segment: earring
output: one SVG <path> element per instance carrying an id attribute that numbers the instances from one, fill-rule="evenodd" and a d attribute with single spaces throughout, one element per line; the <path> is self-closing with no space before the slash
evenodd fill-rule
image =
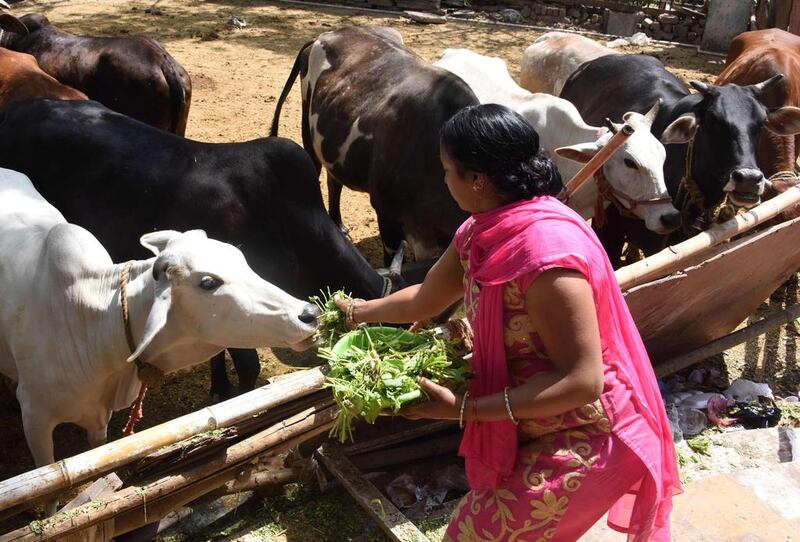
<path id="1" fill-rule="evenodd" d="M 483 189 L 483 183 L 475 182 L 472 184 L 473 191 L 479 191 Z"/>

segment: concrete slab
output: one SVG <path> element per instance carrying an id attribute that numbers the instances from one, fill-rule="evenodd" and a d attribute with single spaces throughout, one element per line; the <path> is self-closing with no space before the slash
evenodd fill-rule
<path id="1" fill-rule="evenodd" d="M 800 463 L 780 463 L 713 476 L 685 484 L 685 493 L 674 498 L 674 509 L 671 517 L 673 541 L 685 542 L 800 542 Z M 625 536 L 608 528 L 604 517 L 581 540 L 589 542 L 620 542 L 626 540 Z"/>

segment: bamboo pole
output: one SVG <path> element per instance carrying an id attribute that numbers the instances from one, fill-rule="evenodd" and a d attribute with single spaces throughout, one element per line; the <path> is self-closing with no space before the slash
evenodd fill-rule
<path id="1" fill-rule="evenodd" d="M 751 325 L 708 343 L 692 351 L 655 366 L 655 375 L 660 378 L 669 375 L 700 361 L 731 348 L 736 345 L 759 336 L 796 319 L 800 318 L 800 304 L 795 304 L 789 308 L 771 315 Z"/>
<path id="2" fill-rule="evenodd" d="M 121 466 L 143 457 L 161 448 L 202 432 L 228 426 L 249 418 L 274 407 L 321 389 L 324 382 L 324 373 L 322 369 L 316 368 L 294 373 L 276 384 L 268 385 L 157 426 L 52 464 L 35 469 L 6 480 L 0 483 L 0 511 L 6 511 L 13 508 L 17 512 L 31 507 L 48 496 L 74 485 L 105 474 Z"/>
<path id="3" fill-rule="evenodd" d="M 635 131 L 633 127 L 626 123 L 622 127 L 597 154 L 594 155 L 565 185 L 570 196 L 576 193 L 610 158 L 625 142 Z"/>
<path id="4" fill-rule="evenodd" d="M 677 270 L 685 260 L 750 229 L 774 217 L 800 202 L 800 187 L 792 187 L 773 198 L 721 224 L 716 225 L 682 242 L 667 248 L 645 259 L 616 270 L 616 276 L 622 290 L 626 290 Z"/>
<path id="5" fill-rule="evenodd" d="M 119 491 L 106 501 L 89 503 L 72 511 L 57 514 L 38 524 L 32 524 L 0 537 L 0 542 L 32 542 L 61 537 L 86 529 L 99 522 L 115 518 L 115 533 L 119 535 L 159 519 L 171 511 L 217 488 L 236 476 L 244 463 L 260 455 L 277 453 L 329 429 L 339 412 L 336 406 L 322 410 L 312 407 L 253 436 L 232 446 L 201 464 L 142 486 L 129 487 Z"/>

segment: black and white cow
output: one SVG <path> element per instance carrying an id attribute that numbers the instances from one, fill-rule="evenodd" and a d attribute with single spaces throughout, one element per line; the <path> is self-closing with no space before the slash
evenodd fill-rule
<path id="1" fill-rule="evenodd" d="M 444 122 L 463 107 L 480 103 L 462 79 L 445 70 L 430 65 L 404 46 L 401 35 L 392 28 L 349 27 L 324 34 L 302 47 L 276 108 L 271 135 L 277 135 L 281 107 L 296 78 L 300 73 L 303 101 L 302 131 L 304 146 L 317 164 L 327 170 L 330 215 L 341 226 L 340 201 L 342 185 L 355 190 L 368 192 L 375 211 L 387 258 L 407 238 L 418 260 L 439 256 L 450 242 L 455 231 L 466 216 L 451 197 L 443 181 L 444 176 L 439 157 L 439 131 Z"/>
<path id="2" fill-rule="evenodd" d="M 238 246 L 257 275 L 302 299 L 327 287 L 347 290 L 360 297 L 376 298 L 402 286 L 401 277 L 386 278 L 374 270 L 344 236 L 325 212 L 314 165 L 300 145 L 282 138 L 258 139 L 246 142 L 217 144 L 196 142 L 157 129 L 110 110 L 95 101 L 36 100 L 11 103 L 0 115 L 0 165 L 29 175 L 36 189 L 70 221 L 92 232 L 116 262 L 148 256 L 138 238 L 149 231 L 204 229 L 210 237 Z M 260 365 L 255 350 L 232 350 L 242 390 L 253 389 Z M 212 368 L 212 391 L 224 397 L 232 393 L 225 373 L 224 358 L 218 358 Z"/>
<path id="3" fill-rule="evenodd" d="M 784 107 L 770 112 L 761 99 L 762 94 L 780 78 L 773 78 L 757 85 L 741 86 L 731 84 L 718 86 L 692 81 L 691 85 L 699 92 L 692 95 L 684 83 L 667 71 L 659 60 L 646 55 L 607 55 L 583 64 L 568 79 L 560 96 L 572 102 L 588 124 L 597 124 L 607 117 L 616 118 L 628 111 L 646 112 L 659 98 L 663 104 L 652 126 L 652 133 L 666 145 L 665 182 L 678 208 L 684 210 L 684 224 L 671 240 L 677 240 L 689 234 L 694 226 L 707 226 L 709 213 L 726 198 L 735 206 L 750 207 L 759 202 L 765 186 L 765 179 L 756 162 L 757 143 L 762 130 L 766 129 L 781 135 L 800 133 L 800 108 Z M 612 208 L 601 237 L 614 263 L 619 266 L 618 255 L 625 240 L 629 240 L 649 254 L 661 247 L 665 239 L 644 228 L 634 220 L 623 218 Z M 692 152 L 687 169 L 687 152 Z"/>

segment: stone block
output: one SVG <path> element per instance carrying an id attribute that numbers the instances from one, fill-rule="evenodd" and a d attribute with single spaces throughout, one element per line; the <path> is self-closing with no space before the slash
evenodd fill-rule
<path id="1" fill-rule="evenodd" d="M 580 18 L 582 15 L 581 10 L 578 8 L 574 7 L 569 9 L 567 13 L 569 17 L 576 18 Z"/>
<path id="2" fill-rule="evenodd" d="M 616 35 L 626 37 L 633 35 L 636 28 L 636 18 L 635 13 L 627 13 L 612 11 L 608 11 L 608 17 L 605 28 L 605 34 Z"/>
<path id="3" fill-rule="evenodd" d="M 707 20 L 701 44 L 701 49 L 709 51 L 726 52 L 732 39 L 737 35 L 747 30 L 750 21 L 753 4 L 752 0 L 727 0 L 723 2 L 711 2 L 709 6 Z"/>
<path id="4" fill-rule="evenodd" d="M 642 24 L 644 28 L 645 27 L 649 28 L 653 23 L 654 22 L 653 19 L 649 18 L 650 17 L 646 17 L 642 20 Z"/>
<path id="5" fill-rule="evenodd" d="M 665 32 L 673 32 L 673 27 L 674 25 L 667 23 L 661 23 L 661 30 Z"/>
<path id="6" fill-rule="evenodd" d="M 669 24 L 673 25 L 679 23 L 679 18 L 677 15 L 668 13 L 663 13 L 658 16 L 659 23 L 660 22 L 663 24 Z"/>

